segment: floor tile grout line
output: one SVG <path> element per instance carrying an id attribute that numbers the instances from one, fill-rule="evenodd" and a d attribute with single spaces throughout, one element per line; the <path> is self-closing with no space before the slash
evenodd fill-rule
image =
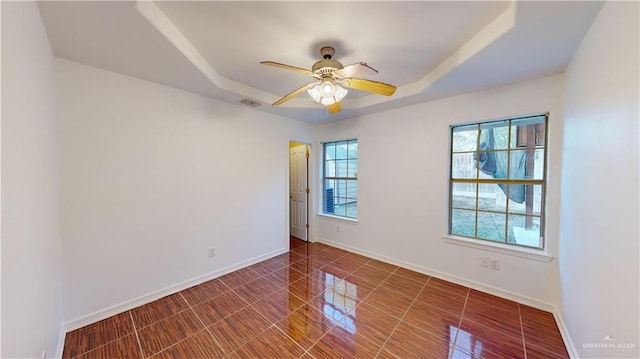
<path id="1" fill-rule="evenodd" d="M 312 355 L 309 352 L 308 354 L 308 350 L 303 347 L 296 341 L 292 338 L 274 323 L 272 326 L 273 327 L 282 334 L 284 335 L 293 343 L 299 348 L 303 351 L 303 353 L 300 357 L 304 356 L 306 354 Z"/>
<path id="2" fill-rule="evenodd" d="M 188 306 L 187 308 L 184 309 L 176 312 L 175 313 L 173 312 L 170 314 L 162 318 L 163 319 L 156 320 L 137 329 L 141 330 L 149 327 L 165 320 L 177 316 L 175 315 L 181 314 L 189 310 Z"/>
<path id="3" fill-rule="evenodd" d="M 189 306 L 188 308 L 173 315 L 166 317 L 168 318 L 184 312 L 188 310 L 192 311 L 203 326 L 204 329 L 201 330 L 195 333 L 197 333 L 203 331 L 207 331 L 211 337 L 213 337 L 214 341 L 219 345 L 218 341 L 216 339 L 211 333 L 208 329 L 208 328 L 202 321 L 190 304 L 186 299 L 182 293 L 183 292 L 178 292 L 183 299 L 187 304 Z M 164 348 L 158 352 L 152 355 L 154 356 L 166 351 L 171 348 L 186 340 L 190 338 L 192 336 L 187 336 L 187 337 L 180 340 L 175 343 Z"/>
<path id="4" fill-rule="evenodd" d="M 132 332 L 120 336 L 116 338 L 103 343 L 91 349 L 81 353 L 69 358 L 70 359 L 77 359 L 86 355 L 86 354 L 94 351 L 112 343 L 134 333 Z M 129 310 L 126 311 L 121 313 L 116 314 L 115 316 L 125 314 L 123 313 L 130 312 L 130 310 Z M 131 318 L 132 324 L 133 326 L 133 321 Z M 91 323 L 87 326 L 92 325 Z M 85 327 L 81 327 L 80 329 L 81 329 Z M 135 327 L 134 330 L 135 332 Z"/>
<path id="5" fill-rule="evenodd" d="M 259 314 L 265 319 L 271 323 L 271 326 L 267 330 L 273 326 L 277 330 L 283 334 L 304 351 L 301 357 L 307 354 L 311 355 L 299 343 L 295 341 L 287 334 L 282 331 L 277 325 L 280 320 L 274 322 L 269 318 L 268 318 L 262 313 L 258 311 Z M 303 301 L 305 303 L 300 307 L 295 309 L 294 312 L 301 308 L 309 302 L 301 298 L 290 291 L 288 286 L 293 283 L 297 282 L 301 280 L 305 277 L 308 277 L 311 273 L 298 272 L 305 274 L 305 276 L 293 282 L 286 285 L 283 289 L 287 291 L 291 295 Z M 234 351 L 234 352 L 243 347 L 251 341 L 247 341 L 241 346 Z M 290 264 L 282 268 L 286 268 L 296 270 L 295 268 L 291 268 L 291 264 Z M 259 301 L 256 302 L 248 305 L 252 307 L 252 306 Z M 307 256 L 306 258 L 300 260 L 300 261 L 311 258 Z M 312 299 L 317 297 L 318 295 L 312 297 Z M 283 318 L 281 320 L 287 317 L 290 313 Z M 260 335 L 266 331 L 265 329 Z M 290 251 L 286 253 L 291 253 L 291 249 Z M 252 341 L 255 337 L 251 339 Z M 273 293 L 268 294 L 272 295 Z"/>
<path id="6" fill-rule="evenodd" d="M 179 292 L 179 293 L 183 299 L 187 304 L 198 320 L 202 325 L 209 335 L 223 352 L 226 351 L 222 347 L 217 339 L 209 329 L 209 328 L 200 317 L 191 304 L 186 299 L 182 293 L 183 292 Z M 188 339 L 188 337 L 174 344 L 175 345 L 176 345 L 182 341 Z M 171 346 L 167 348 L 165 348 L 165 350 L 170 348 Z"/>
<path id="7" fill-rule="evenodd" d="M 312 356 L 314 356 L 309 353 L 309 350 L 312 348 L 319 342 L 332 330 L 338 325 L 336 324 L 334 324 L 314 342 L 309 347 L 309 349 L 305 350 L 305 354 L 308 354 Z M 351 275 L 356 271 L 364 266 L 366 264 L 364 264 L 357 269 L 347 275 L 347 276 Z M 383 280 L 371 291 L 373 292 L 384 280 Z M 313 297 L 314 299 L 322 294 L 319 294 Z M 341 258 L 347 254 L 345 254 L 338 258 Z M 371 294 L 370 292 L 367 296 Z M 357 308 L 357 305 L 360 305 L 358 303 L 356 306 Z M 354 311 L 355 309 L 355 308 L 353 309 Z M 364 299 L 361 301 L 362 302 Z"/>
<path id="8" fill-rule="evenodd" d="M 287 291 L 288 291 L 293 295 L 302 300 L 306 303 L 308 303 L 308 301 L 306 301 L 293 293 L 291 293 L 287 287 L 286 286 L 288 286 L 294 283 L 301 281 L 306 277 L 308 277 L 312 280 L 311 274 L 323 268 L 328 266 L 332 263 L 345 256 L 347 255 L 345 254 L 326 264 L 319 268 L 314 270 L 309 273 L 301 272 L 300 271 L 290 267 L 290 265 L 288 268 L 306 275 L 303 276 L 305 277 L 300 278 L 293 282 L 287 284 L 285 287 Z M 353 275 L 351 274 L 355 272 L 362 267 L 358 267 L 357 269 L 350 272 L 344 271 L 348 273 L 346 276 Z M 326 286 L 325 291 L 332 288 L 335 286 Z M 312 299 L 317 297 L 321 295 L 323 293 L 319 293 L 311 298 Z M 270 295 L 272 294 L 274 293 L 270 293 Z M 309 259 L 310 257 L 306 258 Z"/>
<path id="9" fill-rule="evenodd" d="M 402 316 L 396 325 L 393 329 L 389 334 L 384 342 L 380 347 L 374 358 L 376 358 L 383 352 L 384 348 L 397 329 L 404 321 L 404 319 L 409 311 L 416 301 L 431 279 L 431 277 L 429 277 L 422 286 L 421 290 L 417 293 L 415 297 L 411 303 L 407 308 Z M 398 270 L 396 268 L 392 273 Z"/>
<path id="10" fill-rule="evenodd" d="M 197 284 L 191 287 L 184 289 L 186 290 L 195 287 L 212 280 L 216 279 L 222 283 L 226 287 L 230 290 L 234 289 L 224 281 L 220 279 L 225 276 L 236 272 L 243 269 L 247 269 L 254 273 L 259 275 L 248 282 L 250 282 L 255 280 L 260 279 L 276 271 L 276 270 L 273 270 L 267 274 L 262 274 L 250 268 L 253 265 L 258 264 L 271 259 L 276 258 L 274 257 L 262 261 L 248 266 L 246 266 L 238 269 L 231 272 L 227 273 Z M 279 270 L 288 266 L 284 266 L 284 267 L 277 269 Z M 187 300 L 183 297 L 184 300 L 189 304 Z M 198 305 L 203 303 L 204 302 L 197 303 Z M 212 299 L 218 296 L 217 295 L 210 299 Z M 288 251 L 284 253 L 289 253 Z M 233 293 L 237 294 L 236 292 Z"/>
<path id="11" fill-rule="evenodd" d="M 522 316 L 520 308 L 520 304 L 518 304 L 518 314 L 520 325 L 521 332 L 522 338 L 522 343 L 524 354 L 524 359 L 527 359 L 526 341 L 525 338 L 523 324 Z"/>
<path id="12" fill-rule="evenodd" d="M 467 288 L 467 294 L 465 298 L 465 302 L 463 306 L 455 336 L 450 348 L 451 353 L 449 356 L 450 359 L 454 357 L 453 356 L 456 350 L 458 336 L 460 332 L 463 319 L 467 304 L 469 299 L 470 294 L 470 290 L 471 289 Z"/>
<path id="13" fill-rule="evenodd" d="M 244 340 L 242 344 L 237 347 L 232 351 L 230 353 L 226 353 L 225 356 L 226 357 L 231 354 L 235 352 L 239 349 L 260 336 L 265 333 L 268 329 L 275 325 L 273 324 L 275 323 L 271 323 L 271 321 L 263 316 L 260 312 L 256 311 L 261 317 L 267 320 L 270 324 L 267 328 L 259 332 L 258 334 L 248 337 L 248 339 Z M 253 305 L 250 304 L 246 307 L 249 308 Z M 224 348 L 221 349 L 226 352 Z M 245 310 L 247 308 L 245 308 L 241 310 Z M 240 312 L 241 311 L 237 311 L 236 313 Z"/>
<path id="14" fill-rule="evenodd" d="M 338 325 L 336 324 L 334 324 L 324 333 L 314 342 L 308 347 L 310 348 L 305 351 L 308 352 L 318 343 L 332 330 Z"/>
<path id="15" fill-rule="evenodd" d="M 209 281 L 206 281 L 192 287 L 187 288 L 178 292 L 187 303 L 189 307 L 193 308 L 194 306 L 198 306 L 215 298 L 229 291 L 230 291 L 230 289 L 226 284 L 219 280 L 220 284 L 221 283 L 228 289 L 224 291 L 216 294 L 211 297 L 209 297 L 205 300 L 200 301 L 196 303 L 196 302 L 192 303 L 184 296 L 183 292 L 189 290 L 189 289 L 197 287 Z"/>
<path id="16" fill-rule="evenodd" d="M 302 274 L 304 274 L 304 277 L 298 279 L 293 282 L 287 284 L 283 287 L 281 289 L 285 290 L 290 293 L 289 294 L 293 295 L 301 300 L 306 304 L 312 299 L 316 298 L 317 297 L 321 295 L 319 294 L 314 296 L 310 299 L 309 300 L 305 300 L 296 295 L 290 291 L 288 287 L 289 285 L 300 281 L 306 277 L 310 276 L 315 270 L 310 273 L 305 273 L 297 270 L 289 265 L 288 265 L 280 269 L 288 268 L 286 269 L 288 269 L 300 272 Z M 242 300 L 246 303 L 248 307 L 253 307 L 256 303 L 260 301 L 261 300 L 258 300 L 252 303 L 247 302 L 242 296 L 235 291 L 236 288 L 232 288 L 227 285 L 228 288 Z M 261 316 L 262 317 L 268 321 L 271 322 L 270 318 L 268 318 L 263 314 L 259 312 L 258 312 Z M 267 296 L 271 295 L 277 292 L 277 290 L 269 293 Z M 307 260 L 311 257 L 306 257 Z M 269 274 L 272 274 L 275 271 L 273 271 Z M 238 312 L 240 311 L 235 311 L 234 314 Z M 268 274 L 264 276 L 262 277 L 266 277 Z M 301 259 L 300 261 L 304 260 L 305 259 Z M 231 316 L 229 315 L 224 318 Z M 222 283 L 226 285 L 224 282 Z M 298 307 L 296 310 L 299 309 Z M 274 324 L 276 323 L 271 323 Z"/>
<path id="17" fill-rule="evenodd" d="M 270 328 L 272 327 L 276 327 L 281 333 L 282 332 L 276 324 L 259 311 L 258 311 L 254 309 L 261 317 L 271 324 L 269 327 L 258 334 L 245 341 L 242 345 L 235 349 L 232 353 L 245 346 L 251 341 L 253 340 L 264 333 Z M 230 288 L 230 290 L 246 303 L 247 303 L 247 307 L 249 307 L 253 309 L 253 305 L 259 301 L 259 300 L 252 303 L 249 303 L 236 292 L 235 292 L 234 288 Z M 290 268 L 290 266 L 286 266 L 285 268 L 296 270 L 294 268 Z M 286 286 L 281 289 L 286 289 L 289 293 L 289 289 Z M 321 295 L 319 294 L 317 295 L 312 297 L 312 299 L 317 297 Z M 274 291 L 270 293 L 268 294 L 271 295 L 278 291 Z M 294 283 L 302 279 L 303 278 L 301 278 L 291 283 Z M 306 273 L 305 277 L 310 275 L 310 273 Z M 290 293 L 298 298 L 300 298 L 299 297 L 292 293 Z M 300 347 L 300 346 L 297 342 L 293 342 Z M 305 305 L 306 304 L 310 301 L 305 301 Z M 305 351 L 305 355 L 307 351 L 305 349 Z M 235 313 L 239 312 L 240 311 L 236 311 Z M 288 335 L 286 337 L 290 338 Z M 272 272 L 270 274 L 274 272 L 272 270 Z M 244 310 L 245 308 L 241 309 Z M 298 310 L 299 308 L 295 309 Z M 303 349 L 304 351 L 304 348 L 301 347 Z M 308 256 L 307 259 L 309 258 Z"/>
<path id="18" fill-rule="evenodd" d="M 130 313 L 133 322 L 135 323 L 135 319 L 133 317 L 133 311 L 153 303 L 163 300 L 168 297 L 180 295 L 187 305 L 189 305 L 188 301 L 181 295 L 182 290 L 177 292 L 173 293 L 160 298 L 152 302 L 147 303 L 138 307 L 128 310 Z M 143 329 L 160 322 L 169 318 L 187 311 L 189 307 L 186 308 L 173 313 L 173 310 L 170 311 L 170 314 L 163 317 L 161 319 L 155 320 L 145 325 L 140 326 L 139 330 Z M 155 310 L 155 307 L 150 309 L 144 309 L 143 313 L 149 312 L 151 310 Z"/>
<path id="19" fill-rule="evenodd" d="M 395 270 L 391 272 L 375 286 L 368 294 L 361 299 L 361 302 L 363 302 L 377 289 L 381 286 L 383 282 L 389 278 L 397 269 L 395 269 Z M 358 275 L 354 274 L 357 270 L 351 274 L 349 275 L 353 275 L 359 278 L 365 279 L 366 280 L 368 278 L 359 277 Z"/>
<path id="20" fill-rule="evenodd" d="M 259 311 L 255 311 L 263 318 L 269 322 L 273 325 L 277 324 L 273 322 L 272 322 L 270 318 L 267 318 L 264 314 Z M 300 299 L 300 298 L 293 293 L 290 292 L 287 285 L 281 289 L 288 291 L 287 292 L 290 294 Z M 260 299 L 252 303 L 248 303 L 248 307 L 250 307 L 255 310 L 253 306 L 260 301 Z M 269 296 L 277 292 L 278 291 L 274 291 L 266 295 L 265 296 L 265 297 Z M 300 280 L 300 279 L 293 282 L 291 283 L 294 283 Z M 246 302 L 242 297 L 240 297 L 242 300 Z M 308 302 L 304 301 L 306 305 L 306 303 Z M 237 293 L 235 294 L 239 296 Z M 300 308 L 296 308 L 296 310 L 298 309 Z"/>
<path id="21" fill-rule="evenodd" d="M 138 333 L 137 327 L 135 322 L 133 318 L 132 312 L 133 311 L 129 310 L 129 316 L 132 323 L 138 346 L 141 356 L 141 359 L 145 359 L 146 358 L 144 354 L 143 348 L 142 348 L 140 339 Z"/>
<path id="22" fill-rule="evenodd" d="M 132 332 L 117 338 L 109 341 L 96 347 L 69 358 L 70 359 L 77 359 L 85 356 L 89 353 L 93 352 L 103 347 L 111 344 L 127 336 L 135 334 Z"/>

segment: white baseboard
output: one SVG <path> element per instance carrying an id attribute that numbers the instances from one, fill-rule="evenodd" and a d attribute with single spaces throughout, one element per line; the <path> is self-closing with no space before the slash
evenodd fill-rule
<path id="1" fill-rule="evenodd" d="M 537 299 L 478 282 L 417 265 L 368 251 L 346 245 L 322 238 L 318 237 L 316 241 L 329 245 L 373 258 L 427 275 L 461 285 L 526 305 L 542 310 L 553 313 L 555 309 L 554 305 Z"/>
<path id="2" fill-rule="evenodd" d="M 54 358 L 57 359 L 61 359 L 63 354 L 64 345 L 66 336 L 65 324 L 63 322 L 60 329 L 58 341 L 56 351 Z"/>
<path id="3" fill-rule="evenodd" d="M 569 334 L 568 328 L 567 328 L 565 323 L 561 312 L 555 304 L 554 307 L 553 314 L 560 331 L 563 340 L 571 359 L 578 359 L 579 357 L 577 350 L 574 345 Z"/>
<path id="4" fill-rule="evenodd" d="M 85 326 L 148 303 L 204 282 L 273 257 L 288 252 L 288 248 L 283 248 L 258 256 L 224 268 L 213 271 L 205 274 L 164 288 L 114 305 L 66 322 L 64 324 L 64 328 L 63 332 L 68 332 Z"/>

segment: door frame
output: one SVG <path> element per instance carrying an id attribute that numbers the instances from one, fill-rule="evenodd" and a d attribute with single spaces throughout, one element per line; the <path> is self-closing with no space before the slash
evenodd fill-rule
<path id="1" fill-rule="evenodd" d="M 312 164 L 314 156 L 312 143 L 302 140 L 290 139 L 287 144 L 287 155 L 288 161 L 286 181 L 287 179 L 287 189 L 286 198 L 288 205 L 286 220 L 288 239 L 291 234 L 291 225 L 290 221 L 291 215 L 291 204 L 290 200 L 291 186 L 290 182 L 291 160 L 290 152 L 291 144 L 305 145 L 309 154 L 306 164 L 307 176 L 307 185 L 309 189 L 309 193 L 307 193 L 307 224 L 309 225 L 307 229 L 306 242 L 312 242 L 312 233 L 313 225 L 312 221 L 313 215 L 313 210 L 314 186 Z"/>

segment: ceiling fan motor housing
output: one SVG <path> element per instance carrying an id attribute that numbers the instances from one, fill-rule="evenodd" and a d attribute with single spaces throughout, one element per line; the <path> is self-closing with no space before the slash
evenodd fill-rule
<path id="1" fill-rule="evenodd" d="M 329 60 L 321 60 L 316 62 L 312 67 L 312 72 L 322 76 L 323 75 L 330 75 L 332 72 L 343 68 L 343 65 L 339 62 L 335 60 L 327 59 Z"/>
<path id="2" fill-rule="evenodd" d="M 312 72 L 313 72 L 324 77 L 330 75 L 332 72 L 343 68 L 343 65 L 339 62 L 335 60 L 332 60 L 332 56 L 334 55 L 335 51 L 333 47 L 328 46 L 321 48 L 320 52 L 323 57 L 323 60 L 317 61 L 312 67 Z"/>

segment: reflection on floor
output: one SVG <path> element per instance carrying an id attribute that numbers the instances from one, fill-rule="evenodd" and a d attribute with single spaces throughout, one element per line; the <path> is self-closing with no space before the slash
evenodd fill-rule
<path id="1" fill-rule="evenodd" d="M 553 316 L 549 313 L 336 248 L 316 243 L 308 243 L 292 238 L 290 252 L 212 280 L 67 334 L 63 358 L 314 358 L 526 358 L 569 358 Z"/>

